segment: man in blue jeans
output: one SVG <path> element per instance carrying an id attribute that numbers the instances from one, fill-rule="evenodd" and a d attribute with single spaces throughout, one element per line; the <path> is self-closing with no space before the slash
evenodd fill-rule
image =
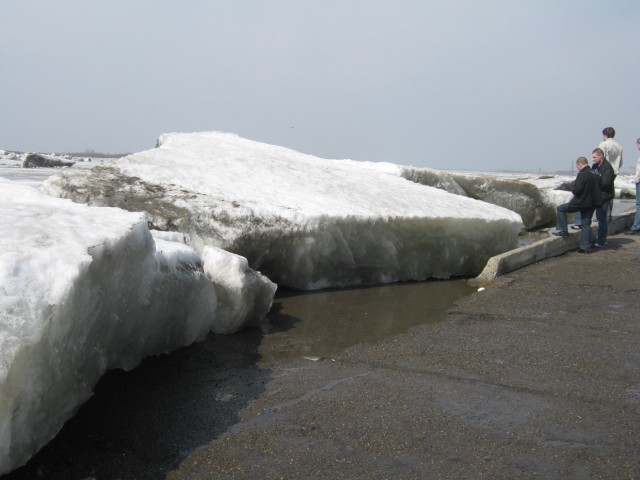
<path id="1" fill-rule="evenodd" d="M 602 196 L 600 188 L 600 177 L 589 167 L 589 163 L 586 157 L 581 157 L 576 160 L 576 165 L 578 172 L 572 191 L 573 197 L 569 203 L 563 204 L 557 207 L 557 219 L 556 230 L 553 235 L 565 237 L 568 236 L 567 219 L 567 213 L 571 213 L 580 212 L 582 219 L 582 231 L 579 252 L 584 254 L 589 252 L 591 232 L 591 222 L 594 210 L 600 206 L 602 202 L 601 198 Z"/>
<path id="2" fill-rule="evenodd" d="M 640 158 L 639 158 L 636 165 L 634 180 L 636 192 L 636 210 L 633 224 L 627 234 L 632 235 L 640 235 Z M 640 138 L 638 138 L 636 144 L 639 151 L 640 149 Z"/>
<path id="3" fill-rule="evenodd" d="M 596 242 L 592 245 L 597 248 L 604 248 L 608 233 L 608 223 L 610 207 L 610 203 L 614 196 L 614 188 L 615 174 L 612 166 L 605 158 L 605 152 L 600 148 L 595 148 L 592 153 L 593 164 L 592 169 L 596 174 L 600 176 L 600 186 L 602 197 L 602 205 L 597 208 L 595 212 L 598 223 Z"/>

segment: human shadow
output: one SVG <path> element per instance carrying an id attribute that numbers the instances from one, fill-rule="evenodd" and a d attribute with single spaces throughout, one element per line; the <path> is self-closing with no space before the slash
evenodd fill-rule
<path id="1" fill-rule="evenodd" d="M 145 359 L 138 367 L 128 372 L 117 370 L 108 371 L 94 388 L 94 394 L 64 426 L 57 436 L 37 453 L 26 465 L 2 477 L 3 480 L 22 480 L 38 478 L 68 480 L 94 477 L 100 479 L 160 479 L 176 467 L 192 451 L 213 441 L 238 421 L 238 414 L 248 403 L 260 395 L 271 378 L 271 371 L 257 366 L 260 356 L 258 348 L 265 334 L 264 329 L 252 328 L 230 335 L 209 335 L 205 340 L 180 349 L 174 352 Z M 276 327 L 280 332 L 296 324 L 296 319 L 280 315 Z M 278 312 L 278 304 L 272 310 Z"/>
<path id="2" fill-rule="evenodd" d="M 607 249 L 617 250 L 633 242 L 632 238 L 628 238 L 616 236 L 617 237 L 608 237 L 606 245 Z"/>

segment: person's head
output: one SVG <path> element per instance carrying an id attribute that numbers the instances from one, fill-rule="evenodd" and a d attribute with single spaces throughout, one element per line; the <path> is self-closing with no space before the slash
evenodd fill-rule
<path id="1" fill-rule="evenodd" d="M 605 139 L 610 138 L 614 138 L 615 136 L 615 129 L 612 127 L 607 127 L 603 129 L 602 134 Z"/>
<path id="2" fill-rule="evenodd" d="M 604 156 L 604 152 L 601 148 L 597 148 L 593 150 L 592 155 L 593 162 L 599 165 L 603 162 L 605 155 Z"/>
<path id="3" fill-rule="evenodd" d="M 589 163 L 586 157 L 579 157 L 576 161 L 576 166 L 579 171 L 581 171 L 581 170 L 589 165 Z"/>
<path id="4" fill-rule="evenodd" d="M 640 151 L 640 138 L 638 138 L 636 142 L 637 147 Z"/>

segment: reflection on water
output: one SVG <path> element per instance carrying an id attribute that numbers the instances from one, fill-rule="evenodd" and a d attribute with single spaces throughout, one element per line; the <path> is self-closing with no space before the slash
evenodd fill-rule
<path id="1" fill-rule="evenodd" d="M 442 321 L 448 308 L 458 299 L 475 291 L 465 280 L 440 281 L 396 284 L 366 288 L 304 292 L 282 291 L 277 294 L 269 318 L 270 325 L 259 348 L 259 353 L 264 357 L 278 358 L 294 356 L 325 357 L 335 354 L 350 346 L 363 342 L 372 343 L 394 334 L 400 333 L 417 324 Z"/>

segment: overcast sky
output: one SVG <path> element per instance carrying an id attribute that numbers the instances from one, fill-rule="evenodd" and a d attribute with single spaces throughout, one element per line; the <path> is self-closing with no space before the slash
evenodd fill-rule
<path id="1" fill-rule="evenodd" d="M 447 169 L 502 170 L 568 170 L 579 155 L 588 156 L 601 140 L 602 127 L 613 126 L 625 151 L 625 172 L 634 165 L 638 155 L 634 142 L 640 135 L 640 2 L 634 0 L 315 0 L 0 0 L 0 149 L 53 152 L 69 151 L 134 152 L 152 148 L 160 133 L 218 130 L 324 157 L 388 162 Z"/>

